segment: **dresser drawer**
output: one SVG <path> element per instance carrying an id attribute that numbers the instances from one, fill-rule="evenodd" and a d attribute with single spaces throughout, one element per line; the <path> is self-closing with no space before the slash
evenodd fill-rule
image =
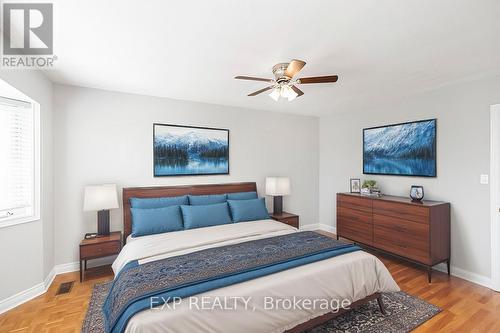
<path id="1" fill-rule="evenodd" d="M 373 214 L 373 222 L 374 226 L 386 229 L 402 237 L 406 241 L 410 241 L 414 240 L 424 242 L 426 247 L 428 245 L 429 235 L 429 225 L 406 220 L 404 220 L 388 216 Z"/>
<path id="2" fill-rule="evenodd" d="M 371 213 L 372 211 L 372 200 L 368 198 L 364 198 L 359 196 L 339 195 L 337 195 L 337 207 L 343 207 L 366 212 Z"/>
<path id="3" fill-rule="evenodd" d="M 372 224 L 372 214 L 367 212 L 348 208 L 341 206 L 337 208 L 337 215 L 341 217 L 345 220 L 347 220 L 364 223 Z"/>
<path id="4" fill-rule="evenodd" d="M 80 248 L 80 256 L 82 259 L 87 258 L 118 254 L 121 248 L 120 242 L 107 242 L 105 243 L 98 244 L 82 245 Z"/>
<path id="5" fill-rule="evenodd" d="M 403 204 L 391 202 L 387 202 L 379 200 L 374 200 L 373 205 L 373 214 L 389 216 L 410 221 L 429 224 L 429 209 L 426 207 L 420 207 L 416 205 Z"/>
<path id="6" fill-rule="evenodd" d="M 369 245 L 373 245 L 373 232 L 371 226 L 370 228 L 364 227 L 366 228 L 358 228 L 354 225 L 350 224 L 343 224 L 341 223 L 337 225 L 337 233 L 339 237 L 345 238 L 364 244 Z"/>
<path id="7" fill-rule="evenodd" d="M 429 234 L 428 225 L 408 221 L 392 219 L 384 216 L 374 216 L 373 236 L 374 240 L 374 246 L 383 250 L 426 264 L 430 263 L 429 252 Z"/>
<path id="8" fill-rule="evenodd" d="M 354 241 L 362 243 L 368 245 L 372 245 L 373 239 L 373 227 L 371 223 L 367 223 L 338 214 L 337 217 L 337 234 L 341 237 L 347 238 Z"/>

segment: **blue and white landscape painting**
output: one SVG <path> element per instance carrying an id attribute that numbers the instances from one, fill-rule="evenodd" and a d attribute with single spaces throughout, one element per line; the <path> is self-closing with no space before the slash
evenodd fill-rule
<path id="1" fill-rule="evenodd" d="M 363 157 L 363 172 L 366 174 L 379 174 L 436 177 L 436 119 L 423 121 L 393 125 L 382 127 L 367 129 L 363 131 L 364 138 Z"/>
<path id="2" fill-rule="evenodd" d="M 154 176 L 161 176 L 190 175 L 225 174 L 229 174 L 229 131 L 222 129 L 213 129 L 181 126 L 154 124 Z"/>

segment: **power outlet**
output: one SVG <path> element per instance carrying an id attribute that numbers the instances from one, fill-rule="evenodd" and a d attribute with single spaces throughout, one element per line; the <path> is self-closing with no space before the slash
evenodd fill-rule
<path id="1" fill-rule="evenodd" d="M 489 176 L 486 174 L 482 174 L 480 177 L 480 184 L 488 184 L 489 182 Z"/>

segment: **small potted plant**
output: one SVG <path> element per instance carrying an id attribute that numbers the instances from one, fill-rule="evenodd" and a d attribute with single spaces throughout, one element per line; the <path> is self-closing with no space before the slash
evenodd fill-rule
<path id="1" fill-rule="evenodd" d="M 374 180 L 364 180 L 362 186 L 361 193 L 370 195 L 373 194 L 379 194 L 380 192 L 377 187 L 377 182 Z"/>

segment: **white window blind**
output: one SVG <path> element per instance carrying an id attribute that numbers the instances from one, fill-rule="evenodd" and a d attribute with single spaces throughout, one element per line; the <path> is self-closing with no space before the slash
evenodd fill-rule
<path id="1" fill-rule="evenodd" d="M 7 221 L 21 219 L 25 219 L 35 215 L 35 117 L 33 105 L 28 102 L 0 97 L 0 226 Z"/>

